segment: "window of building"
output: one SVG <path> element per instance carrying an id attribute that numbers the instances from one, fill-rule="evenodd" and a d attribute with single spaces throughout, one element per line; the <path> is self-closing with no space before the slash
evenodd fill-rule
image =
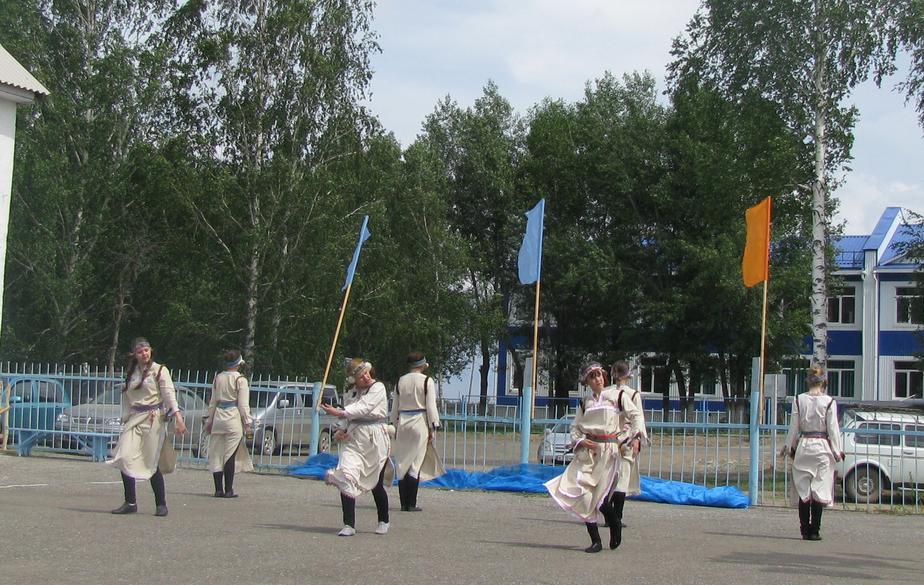
<path id="1" fill-rule="evenodd" d="M 852 324 L 856 322 L 856 293 L 854 287 L 846 287 L 833 290 L 827 300 L 828 314 L 827 319 L 828 323 L 845 324 Z"/>
<path id="2" fill-rule="evenodd" d="M 896 287 L 896 323 L 903 324 L 923 324 L 922 315 L 924 311 L 921 306 L 924 301 L 924 296 L 918 288 L 914 287 Z"/>
<path id="3" fill-rule="evenodd" d="M 895 362 L 895 379 L 894 392 L 895 398 L 922 398 L 922 387 L 924 387 L 924 374 L 916 362 L 910 361 Z"/>
<path id="4" fill-rule="evenodd" d="M 665 358 L 641 358 L 640 363 L 639 375 L 640 377 L 640 387 L 643 392 L 653 392 L 664 393 L 669 386 L 670 380 L 670 374 L 667 369 Z"/>
<path id="5" fill-rule="evenodd" d="M 786 378 L 786 388 L 788 396 L 793 396 L 806 391 L 805 380 L 809 367 L 809 360 L 803 359 L 794 359 L 785 362 L 782 371 Z"/>
<path id="6" fill-rule="evenodd" d="M 852 360 L 829 360 L 828 365 L 828 393 L 833 396 L 846 397 L 855 397 L 855 362 Z"/>

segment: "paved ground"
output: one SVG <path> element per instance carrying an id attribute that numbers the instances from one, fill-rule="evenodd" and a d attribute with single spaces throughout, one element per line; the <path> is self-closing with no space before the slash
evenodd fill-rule
<path id="1" fill-rule="evenodd" d="M 825 514 L 821 543 L 800 541 L 795 510 L 775 508 L 732 510 L 628 502 L 624 544 L 618 550 L 589 555 L 580 550 L 588 544 L 584 526 L 571 521 L 545 497 L 500 493 L 421 490 L 422 514 L 396 512 L 397 492 L 392 488 L 392 531 L 386 536 L 374 536 L 375 514 L 370 495 L 361 499 L 357 512 L 359 534 L 349 539 L 335 536 L 341 525 L 338 492 L 320 482 L 286 477 L 246 474 L 237 481 L 241 498 L 222 501 L 211 497 L 211 477 L 204 471 L 186 470 L 167 476 L 169 517 L 154 518 L 152 495 L 147 485 L 139 485 L 139 514 L 120 517 L 107 512 L 121 502 L 121 485 L 114 470 L 85 461 L 45 456 L 25 458 L 0 455 L 0 583 L 21 584 L 288 584 L 293 583 L 468 584 L 726 584 L 915 583 L 924 572 L 920 545 L 924 517 L 830 511 Z"/>

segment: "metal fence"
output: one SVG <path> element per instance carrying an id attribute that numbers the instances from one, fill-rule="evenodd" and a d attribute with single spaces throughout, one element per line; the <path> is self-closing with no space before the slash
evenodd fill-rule
<path id="1" fill-rule="evenodd" d="M 639 456 L 640 472 L 644 476 L 714 487 L 736 486 L 761 505 L 788 505 L 792 499 L 789 493 L 790 460 L 780 455 L 788 429 L 789 401 L 769 399 L 765 404 L 764 421 L 759 421 L 755 400 L 752 408 L 662 410 L 645 408 L 650 443 Z M 29 364 L 0 364 L 0 407 L 10 406 L 3 416 L 3 435 L 21 455 L 39 449 L 105 459 L 118 436 L 122 371 L 115 375 L 84 369 Z M 909 409 L 856 408 L 842 413 L 845 461 L 839 464 L 835 493 L 838 507 L 863 510 L 921 513 L 924 490 L 924 415 Z M 523 462 L 524 452 L 529 463 L 561 465 L 569 461 L 570 425 L 575 409 L 565 405 L 536 407 L 532 417 L 528 441 L 524 444 L 520 406 L 465 399 L 439 401 L 443 425 L 435 441 L 446 467 L 480 471 Z M 334 420 L 323 415 L 313 420 L 313 401 L 322 396 L 318 385 L 304 379 L 256 378 L 251 383 L 251 406 L 256 422 L 246 441 L 256 467 L 263 472 L 284 472 L 287 467 L 303 462 L 312 452 L 338 450 L 330 438 Z M 181 467 L 205 468 L 208 440 L 202 418 L 206 414 L 213 372 L 176 371 L 172 373 L 189 431 L 184 436 L 173 436 Z M 332 387 L 322 393 L 324 400 L 336 401 Z"/>

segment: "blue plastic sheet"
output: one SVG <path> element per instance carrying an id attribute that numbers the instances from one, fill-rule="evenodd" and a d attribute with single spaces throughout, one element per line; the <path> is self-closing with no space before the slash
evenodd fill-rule
<path id="1" fill-rule="evenodd" d="M 443 476 L 423 483 L 422 486 L 466 490 L 505 491 L 527 493 L 546 493 L 544 483 L 563 472 L 563 467 L 529 464 L 498 467 L 486 472 L 469 472 L 458 469 L 449 469 Z M 748 508 L 750 498 L 734 486 L 710 488 L 696 484 L 642 477 L 641 482 L 642 494 L 631 499 L 673 504 L 733 508 Z M 319 454 L 308 459 L 305 463 L 289 467 L 288 472 L 292 476 L 322 479 L 326 471 L 336 466 L 338 457 L 328 454 Z"/>

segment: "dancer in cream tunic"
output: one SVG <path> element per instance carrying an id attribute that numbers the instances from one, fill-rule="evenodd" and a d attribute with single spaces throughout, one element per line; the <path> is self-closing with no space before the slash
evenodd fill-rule
<path id="1" fill-rule="evenodd" d="M 171 443 L 168 439 L 167 424 L 171 418 L 175 419 L 175 431 L 181 435 L 187 430 L 176 400 L 175 389 L 168 369 L 152 360 L 153 350 L 145 338 L 137 338 L 133 341 L 131 359 L 122 393 L 122 429 L 112 457 L 107 463 L 120 470 L 123 483 L 124 504 L 111 512 L 117 514 L 129 514 L 137 511 L 135 479 L 149 479 L 155 494 L 156 516 L 167 516 L 163 474 L 174 471 L 176 464 L 176 456 Z"/>
<path id="2" fill-rule="evenodd" d="M 618 390 L 614 387 L 606 388 L 606 375 L 600 363 L 590 362 L 581 369 L 579 380 L 591 388 L 592 393 L 584 399 L 571 428 L 575 456 L 563 474 L 544 484 L 554 501 L 565 510 L 584 522 L 593 543 L 584 552 L 595 553 L 603 550 L 597 522 L 600 513 L 608 523 L 610 528 L 610 548 L 615 550 L 621 543 L 621 525 L 612 506 L 611 495 L 616 484 L 622 451 L 639 432 L 641 416 L 632 401 L 624 401 L 623 406 L 629 421 L 629 429 L 622 429 Z"/>
<path id="3" fill-rule="evenodd" d="M 622 451 L 618 480 L 612 498 L 615 515 L 622 522 L 626 496 L 641 494 L 638 456 L 642 446 L 648 444 L 648 437 L 644 417 L 641 392 L 630 387 L 628 383 L 631 378 L 631 370 L 628 363 L 624 361 L 618 361 L 613 366 L 611 371 L 614 382 L 618 392 L 618 400 L 632 402 L 639 415 L 639 430 L 637 434 L 632 436 L 626 446 Z M 621 427 L 628 433 L 632 425 L 624 408 L 621 417 Z"/>
<path id="4" fill-rule="evenodd" d="M 393 472 L 388 456 L 392 444 L 387 428 L 387 395 L 384 385 L 374 380 L 374 371 L 370 362 L 357 358 L 349 361 L 347 368 L 347 382 L 353 387 L 347 392 L 345 408 L 341 409 L 322 403 L 321 408 L 331 415 L 344 419 L 334 438 L 343 443 L 337 468 L 327 472 L 325 479 L 327 483 L 335 486 L 340 490 L 344 525 L 338 535 L 351 536 L 355 534 L 355 498 L 368 491 L 372 491 L 377 510 L 378 524 L 375 533 L 382 535 L 387 534 L 389 526 L 388 499 L 384 484 L 391 485 Z"/>
<path id="5" fill-rule="evenodd" d="M 249 386 L 247 378 L 239 371 L 245 362 L 239 350 L 228 350 L 223 356 L 225 371 L 216 375 L 213 381 L 206 432 L 210 434 L 208 452 L 209 468 L 212 472 L 215 489 L 214 497 L 233 498 L 238 497 L 233 488 L 235 471 L 253 471 L 253 465 L 244 440 L 244 432 L 249 430 L 252 422 L 249 404 Z"/>
<path id="6" fill-rule="evenodd" d="M 833 503 L 834 464 L 843 458 L 836 402 L 825 393 L 827 384 L 825 373 L 820 367 L 812 366 L 806 380 L 809 390 L 795 397 L 791 416 L 789 432 L 782 453 L 792 456 L 792 481 L 798 500 L 801 535 L 804 540 L 821 540 L 820 531 L 822 512 L 825 506 Z"/>
<path id="7" fill-rule="evenodd" d="M 429 366 L 421 352 L 412 352 L 406 357 L 410 371 L 398 380 L 392 405 L 392 419 L 396 428 L 396 435 L 392 452 L 395 462 L 402 511 L 420 511 L 417 502 L 419 483 L 442 475 L 444 471 L 440 460 L 433 446 L 433 438 L 440 424 L 436 401 L 436 390 L 433 380 L 422 372 Z"/>

